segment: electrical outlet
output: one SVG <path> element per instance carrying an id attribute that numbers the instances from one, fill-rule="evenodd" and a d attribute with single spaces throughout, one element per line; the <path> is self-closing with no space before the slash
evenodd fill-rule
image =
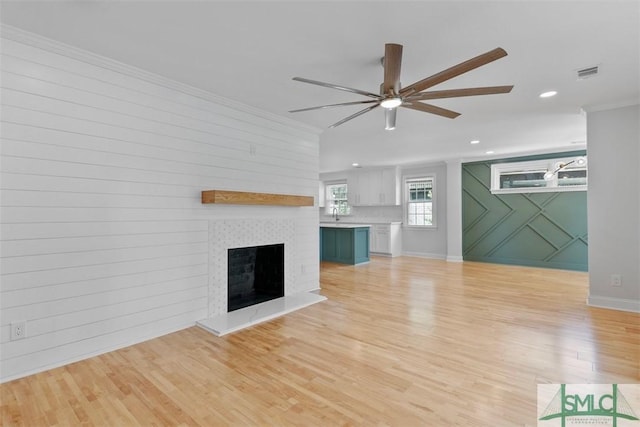
<path id="1" fill-rule="evenodd" d="M 22 339 L 26 337 L 26 321 L 15 321 L 10 323 L 11 332 L 10 333 L 10 340 L 17 340 Z"/>
<path id="2" fill-rule="evenodd" d="M 613 287 L 621 287 L 622 285 L 622 276 L 619 274 L 612 274 L 610 277 L 610 285 Z"/>

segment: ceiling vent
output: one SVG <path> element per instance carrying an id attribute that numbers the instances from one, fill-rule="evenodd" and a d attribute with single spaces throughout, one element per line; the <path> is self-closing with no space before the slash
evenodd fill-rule
<path id="1" fill-rule="evenodd" d="M 582 80 L 594 77 L 595 76 L 599 73 L 599 68 L 598 66 L 594 66 L 592 67 L 585 68 L 577 71 L 577 76 L 578 80 Z"/>

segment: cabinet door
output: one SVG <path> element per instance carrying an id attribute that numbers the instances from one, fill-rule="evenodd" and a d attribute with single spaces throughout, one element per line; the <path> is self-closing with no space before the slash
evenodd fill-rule
<path id="1" fill-rule="evenodd" d="M 367 177 L 368 186 L 367 191 L 368 197 L 367 202 L 368 205 L 377 206 L 382 204 L 382 170 L 372 170 L 368 172 Z"/>
<path id="2" fill-rule="evenodd" d="M 354 196 L 355 198 L 355 206 L 368 206 L 372 205 L 374 200 L 372 192 L 374 191 L 371 180 L 372 176 L 371 171 L 365 170 L 361 170 L 355 173 L 356 177 L 353 181 L 357 181 L 357 185 Z M 349 188 L 349 192 L 351 191 Z"/>
<path id="3" fill-rule="evenodd" d="M 392 205 L 400 205 L 400 177 L 398 168 L 386 168 L 381 171 L 381 184 L 380 188 L 381 198 L 381 204 L 390 206 Z"/>
<path id="4" fill-rule="evenodd" d="M 359 206 L 360 179 L 360 175 L 355 171 L 348 174 L 347 183 L 347 193 L 348 201 L 349 205 L 354 206 Z"/>
<path id="5" fill-rule="evenodd" d="M 358 205 L 362 206 L 366 206 L 371 205 L 371 188 L 370 175 L 369 171 L 364 170 L 359 172 L 358 185 L 358 195 L 357 193 L 358 201 Z"/>
<path id="6" fill-rule="evenodd" d="M 353 234 L 353 229 L 336 229 L 336 259 L 338 262 L 342 262 L 350 264 L 353 264 L 354 245 Z"/>
<path id="7" fill-rule="evenodd" d="M 333 260 L 337 258 L 337 253 L 336 236 L 335 229 L 326 228 L 322 228 L 321 237 L 322 241 L 321 248 L 322 248 L 321 259 L 326 260 Z"/>
<path id="8" fill-rule="evenodd" d="M 376 252 L 385 253 L 391 253 L 390 235 L 390 231 L 388 226 L 376 226 L 375 232 L 376 236 Z"/>

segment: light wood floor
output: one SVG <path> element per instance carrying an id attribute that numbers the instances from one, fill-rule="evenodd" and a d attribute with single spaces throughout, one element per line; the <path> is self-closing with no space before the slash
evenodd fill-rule
<path id="1" fill-rule="evenodd" d="M 537 383 L 639 383 L 640 315 L 587 307 L 587 274 L 581 273 L 475 263 L 456 263 L 403 257 L 394 259 L 374 258 L 370 264 L 355 267 L 323 263 L 321 270 L 322 293 L 330 300 L 220 339 L 195 327 L 101 356 L 1 385 L 2 425 L 217 425 L 306 425 L 485 426 L 536 425 Z"/>

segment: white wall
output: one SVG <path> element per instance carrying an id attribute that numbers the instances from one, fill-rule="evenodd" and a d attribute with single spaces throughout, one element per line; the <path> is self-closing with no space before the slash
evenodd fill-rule
<path id="1" fill-rule="evenodd" d="M 403 181 L 405 177 L 435 176 L 434 201 L 436 209 L 436 227 L 423 229 L 413 228 L 403 228 L 402 234 L 403 250 L 403 254 L 407 255 L 418 256 L 441 259 L 446 259 L 447 254 L 447 166 L 444 162 L 430 165 L 403 168 L 402 173 Z"/>
<path id="2" fill-rule="evenodd" d="M 2 187 L 0 229 L 1 247 L 0 380 L 5 381 L 188 327 L 207 316 L 209 223 L 213 220 L 233 218 L 288 218 L 294 222 L 296 289 L 311 290 L 319 287 L 317 208 L 252 207 L 201 205 L 200 192 L 208 188 L 308 195 L 317 195 L 319 154 L 317 131 L 294 122 L 264 113 L 103 58 L 5 26 L 2 30 L 2 122 L 1 169 Z M 10 321 L 27 320 L 27 338 L 10 342 Z"/>
<path id="3" fill-rule="evenodd" d="M 447 257 L 447 261 L 456 262 L 463 262 L 462 243 L 462 160 L 447 161 Z"/>
<path id="4" fill-rule="evenodd" d="M 626 310 L 640 311 L 640 167 L 640 106 L 634 106 L 589 112 L 587 116 L 587 127 L 589 166 L 588 218 L 589 246 L 589 272 L 590 288 L 588 304 Z M 610 287 L 611 274 L 622 274 L 622 287 Z"/>

